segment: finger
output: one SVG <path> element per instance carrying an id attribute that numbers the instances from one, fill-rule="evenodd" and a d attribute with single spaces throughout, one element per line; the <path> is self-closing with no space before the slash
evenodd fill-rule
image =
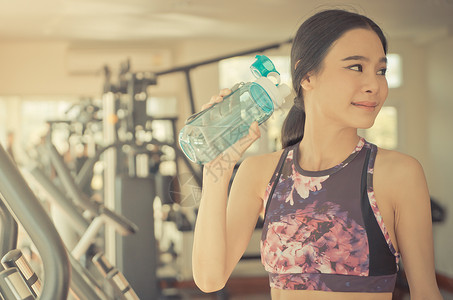
<path id="1" fill-rule="evenodd" d="M 231 92 L 231 89 L 227 88 L 223 89 L 222 89 L 219 94 L 220 96 L 224 97 L 230 94 L 231 94 L 232 90 Z"/>
<path id="2" fill-rule="evenodd" d="M 254 140 L 258 139 L 261 135 L 260 128 L 259 130 L 259 125 L 257 121 L 254 121 L 251 125 L 249 129 L 249 136 L 251 136 Z"/>
<path id="3" fill-rule="evenodd" d="M 219 96 L 218 95 L 215 95 L 211 96 L 211 97 L 208 103 L 214 103 Z"/>
<path id="4" fill-rule="evenodd" d="M 208 103 L 205 104 L 201 106 L 201 110 L 204 110 L 210 107 L 212 104 Z"/>
<path id="5" fill-rule="evenodd" d="M 209 102 L 204 104 L 201 106 L 201 110 L 204 110 L 212 106 L 213 104 L 221 102 L 223 99 L 224 98 L 218 95 L 215 95 L 210 98 Z"/>
<path id="6" fill-rule="evenodd" d="M 221 95 L 215 97 L 213 102 L 216 103 L 223 101 L 223 96 L 219 96 Z"/>

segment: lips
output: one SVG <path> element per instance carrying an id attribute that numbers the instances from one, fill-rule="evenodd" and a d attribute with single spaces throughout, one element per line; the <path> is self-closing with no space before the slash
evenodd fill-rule
<path id="1" fill-rule="evenodd" d="M 351 104 L 357 108 L 370 112 L 374 112 L 376 108 L 378 105 L 378 103 L 369 101 L 363 101 L 359 102 L 352 102 Z"/>
<path id="2" fill-rule="evenodd" d="M 367 101 L 363 101 L 359 102 L 353 102 L 351 103 L 352 105 L 366 108 L 374 108 L 378 106 L 379 105 L 375 102 Z"/>

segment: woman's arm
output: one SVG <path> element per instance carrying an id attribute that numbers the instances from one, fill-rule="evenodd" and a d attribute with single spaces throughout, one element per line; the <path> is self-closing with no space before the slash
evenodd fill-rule
<path id="1" fill-rule="evenodd" d="M 262 201 L 256 190 L 256 179 L 257 175 L 254 171 L 256 158 L 248 158 L 241 163 L 233 182 L 229 197 L 227 197 L 229 176 L 219 178 L 207 177 L 203 182 L 203 194 L 198 213 L 194 236 L 193 257 L 193 273 L 196 284 L 203 292 L 211 292 L 219 290 L 224 287 L 231 273 L 246 249 L 256 225 L 257 220 L 262 209 Z"/>
<path id="2" fill-rule="evenodd" d="M 263 204 L 257 191 L 256 157 L 244 160 L 238 169 L 228 198 L 228 187 L 234 166 L 244 152 L 260 135 L 258 126 L 256 122 L 250 127 L 249 134 L 229 148 L 213 161 L 205 165 L 203 172 L 202 198 L 199 207 L 194 234 L 194 240 L 192 260 L 194 281 L 203 292 L 211 292 L 219 290 L 224 286 L 235 266 L 246 249 Z"/>
<path id="3" fill-rule="evenodd" d="M 410 289 L 411 299 L 413 300 L 426 299 L 432 300 L 443 299 L 437 286 L 435 275 L 431 211 L 430 204 L 430 198 L 424 173 L 421 164 L 415 159 L 406 155 L 395 153 L 393 159 L 393 167 L 391 172 L 393 178 L 391 186 L 395 211 L 395 229 L 398 246 L 401 254 Z"/>

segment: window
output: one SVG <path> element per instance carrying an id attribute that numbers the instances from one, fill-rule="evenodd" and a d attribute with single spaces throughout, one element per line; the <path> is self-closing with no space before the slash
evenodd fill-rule
<path id="1" fill-rule="evenodd" d="M 0 97 L 0 105 L 2 109 L 0 111 L 0 125 L 2 124 L 0 131 L 0 136 L 3 147 L 6 147 L 6 132 L 11 131 L 15 133 L 14 148 L 14 152 L 16 157 L 21 163 L 25 163 L 28 159 L 27 151 L 32 150 L 34 145 L 38 144 L 41 136 L 47 132 L 46 120 L 64 119 L 66 111 L 72 103 L 79 101 L 78 97 L 68 96 L 9 96 L 7 97 Z M 67 136 L 57 134 L 59 143 L 57 146 L 61 150 L 67 147 Z"/>
<path id="2" fill-rule="evenodd" d="M 397 108 L 392 106 L 383 106 L 377 117 L 373 126 L 369 129 L 363 130 L 359 130 L 359 134 L 370 142 L 375 144 L 382 148 L 389 149 L 396 149 L 398 145 L 398 129 Z"/>
<path id="3" fill-rule="evenodd" d="M 0 97 L 0 129 L 1 127 L 0 134 L 0 141 L 3 147 L 6 148 L 6 140 L 7 133 L 10 129 L 8 125 L 8 108 L 9 110 L 8 103 L 8 98 L 4 98 Z"/>
<path id="4" fill-rule="evenodd" d="M 67 119 L 66 112 L 74 102 L 79 101 L 79 98 L 69 97 L 24 97 L 22 100 L 21 114 L 22 122 L 21 126 L 22 132 L 22 142 L 24 146 L 28 146 L 39 143 L 39 139 L 47 132 L 47 128 L 46 121 L 55 120 L 63 120 Z M 68 134 L 64 131 L 55 131 L 53 135 L 53 141 L 55 145 L 60 151 L 65 152 L 68 150 Z"/>
<path id="5" fill-rule="evenodd" d="M 176 97 L 149 97 L 147 100 L 146 111 L 147 109 L 147 115 L 153 117 L 157 118 L 168 117 L 176 117 L 178 114 L 178 102 Z"/>
<path id="6" fill-rule="evenodd" d="M 401 86 L 402 84 L 402 68 L 401 55 L 391 53 L 387 55 L 387 69 L 386 76 L 389 88 L 397 88 Z"/>

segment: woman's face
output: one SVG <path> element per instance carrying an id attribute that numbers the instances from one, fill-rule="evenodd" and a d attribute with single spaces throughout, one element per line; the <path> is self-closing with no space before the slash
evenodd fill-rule
<path id="1" fill-rule="evenodd" d="M 385 77 L 386 65 L 386 59 L 382 44 L 378 36 L 372 30 L 362 29 L 353 29 L 342 35 L 331 47 L 324 60 L 320 71 L 309 78 L 309 89 L 306 94 L 307 118 L 309 113 L 328 118 L 330 124 L 335 123 L 341 126 L 359 128 L 367 128 L 371 127 L 388 94 L 388 85 Z"/>

